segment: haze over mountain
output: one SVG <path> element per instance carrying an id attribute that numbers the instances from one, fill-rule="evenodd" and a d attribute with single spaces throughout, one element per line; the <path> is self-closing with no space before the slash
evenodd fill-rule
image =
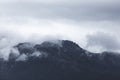
<path id="1" fill-rule="evenodd" d="M 120 80 L 120 36 L 120 0 L 0 0 L 0 80 L 114 80 Z"/>
<path id="2" fill-rule="evenodd" d="M 39 0 L 0 0 L 0 43 L 1 45 L 9 43 L 12 43 L 12 47 L 15 42 L 19 43 L 22 42 L 27 42 L 26 40 L 36 41 L 41 39 L 44 37 L 48 38 L 55 37 L 56 39 L 69 40 L 73 41 L 77 43 L 83 48 L 88 50 L 92 52 L 113 51 L 120 52 L 120 37 L 119 39 L 120 31 L 120 22 L 119 24 L 120 18 L 120 1 L 118 0 L 67 0 L 43 0 L 45 1 Z"/>

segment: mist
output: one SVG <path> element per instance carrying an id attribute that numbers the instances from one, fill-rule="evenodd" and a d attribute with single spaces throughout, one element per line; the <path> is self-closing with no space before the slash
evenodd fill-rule
<path id="1" fill-rule="evenodd" d="M 92 52 L 96 52 L 111 51 L 119 52 L 120 46 L 120 37 L 119 39 L 120 34 L 119 30 L 120 28 L 120 24 L 119 22 L 120 18 L 119 1 L 111 0 L 102 1 L 94 0 L 90 0 L 92 1 L 86 0 L 85 1 L 79 0 L 69 0 L 71 1 L 65 0 L 47 0 L 43 1 L 37 0 L 9 0 L 1 0 L 0 3 L 0 53 L 1 57 L 7 58 L 13 46 L 14 46 L 20 43 L 26 42 L 37 43 L 39 44 L 44 41 L 51 40 L 70 40 L 76 42 L 81 47 Z"/>

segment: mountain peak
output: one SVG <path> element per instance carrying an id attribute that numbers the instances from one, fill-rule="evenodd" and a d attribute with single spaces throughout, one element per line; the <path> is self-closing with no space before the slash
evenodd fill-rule
<path id="1" fill-rule="evenodd" d="M 83 49 L 77 44 L 71 41 L 67 40 L 61 40 L 57 41 L 46 41 L 40 44 L 22 43 L 19 44 L 14 47 L 17 48 L 20 55 L 16 57 L 12 53 L 10 56 L 12 60 L 7 61 L 0 61 L 0 79 L 3 80 L 46 80 L 50 80 L 48 79 L 55 80 L 75 80 L 73 79 L 82 80 L 90 80 L 88 79 L 97 80 L 108 80 L 112 79 L 112 80 L 116 78 L 120 79 L 120 55 L 109 52 L 105 52 L 100 54 L 96 54 L 85 50 Z M 22 62 L 21 60 L 22 58 Z"/>

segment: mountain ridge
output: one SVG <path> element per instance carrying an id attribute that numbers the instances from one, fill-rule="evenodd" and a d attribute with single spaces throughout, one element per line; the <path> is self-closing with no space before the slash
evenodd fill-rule
<path id="1" fill-rule="evenodd" d="M 0 80 L 50 80 L 48 79 L 53 80 L 81 80 L 79 79 L 86 80 L 90 80 L 88 79 L 97 80 L 107 80 L 120 79 L 120 54 L 111 52 L 105 52 L 97 54 L 90 52 L 81 48 L 80 46 L 73 42 L 68 40 L 60 40 L 59 43 L 46 41 L 40 44 L 36 44 L 34 45 L 30 43 L 21 43 L 13 47 L 17 49 L 19 49 L 18 50 L 20 54 L 17 56 L 11 53 L 8 61 L 0 61 Z M 25 58 L 22 58 L 18 60 L 22 55 L 25 55 Z"/>

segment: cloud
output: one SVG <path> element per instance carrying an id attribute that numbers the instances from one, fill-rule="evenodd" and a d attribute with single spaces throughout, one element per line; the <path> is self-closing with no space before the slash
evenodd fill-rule
<path id="1" fill-rule="evenodd" d="M 120 35 L 119 29 L 120 31 L 120 22 L 119 24 L 120 16 L 120 8 L 119 10 L 120 5 L 120 1 L 116 0 L 66 0 L 0 0 L 0 33 L 1 38 L 4 34 L 5 38 L 0 39 L 0 43 L 2 47 L 4 46 L 3 50 L 4 49 L 8 46 L 12 47 L 11 46 L 21 42 L 29 41 L 40 42 L 46 39 L 51 39 L 51 35 L 53 39 L 66 39 L 74 41 L 80 45 L 82 47 L 84 47 L 86 43 L 89 43 L 89 47 L 91 45 L 92 47 L 93 43 L 91 39 L 95 40 L 93 37 L 97 37 L 98 36 L 92 35 L 94 36 L 87 36 L 90 40 L 86 41 L 85 42 L 86 35 L 92 34 L 99 31 L 104 32 L 109 34 L 103 34 L 99 35 L 100 36 L 105 38 L 106 39 L 101 41 L 99 38 L 96 38 L 95 39 L 96 41 L 98 39 L 100 47 L 100 43 L 104 43 L 103 47 L 108 50 L 114 49 L 118 49 L 117 45 L 117 41 L 115 44 L 114 39 L 113 39 L 108 35 L 111 34 L 116 36 Z M 111 40 L 112 43 L 108 45 L 107 41 L 107 38 Z M 114 48 L 109 46 L 113 44 Z M 118 39 L 119 43 L 120 39 Z"/>
<path id="2" fill-rule="evenodd" d="M 51 4 L 52 3 L 59 3 L 57 4 L 64 3 L 68 4 L 67 3 L 69 4 L 72 3 L 99 3 L 112 2 L 119 1 L 117 0 L 104 0 L 106 1 L 102 0 L 83 0 L 85 1 L 81 0 L 43 0 L 45 1 L 39 0 L 1 0 L 0 2 L 34 2 L 47 3 Z"/>
<path id="3" fill-rule="evenodd" d="M 100 52 L 101 51 L 120 51 L 120 42 L 118 38 L 114 35 L 109 34 L 107 33 L 101 32 L 97 32 L 97 33 L 90 35 L 87 36 L 87 47 L 90 51 L 90 49 L 96 51 Z"/>
<path id="4" fill-rule="evenodd" d="M 36 1 L 37 0 L 33 1 L 34 0 L 29 1 L 27 0 L 23 2 L 18 0 L 16 1 L 12 1 L 8 3 L 8 2 L 1 3 L 0 7 L 0 11 L 1 15 L 6 16 L 14 16 L 29 17 L 39 18 L 54 19 L 69 19 L 77 21 L 89 21 L 93 20 L 94 21 L 109 20 L 107 21 L 111 20 L 113 21 L 120 20 L 119 14 L 120 14 L 119 6 L 120 2 L 118 1 L 112 1 L 114 0 L 108 1 L 97 1 L 93 0 L 91 1 L 87 0 L 83 1 L 75 0 L 76 1 L 70 0 L 72 1 L 64 0 L 66 1 L 57 0 L 59 1 L 55 0 Z"/>
<path id="5" fill-rule="evenodd" d="M 19 56 L 16 60 L 17 61 L 26 61 L 28 57 L 27 55 L 23 54 Z"/>

